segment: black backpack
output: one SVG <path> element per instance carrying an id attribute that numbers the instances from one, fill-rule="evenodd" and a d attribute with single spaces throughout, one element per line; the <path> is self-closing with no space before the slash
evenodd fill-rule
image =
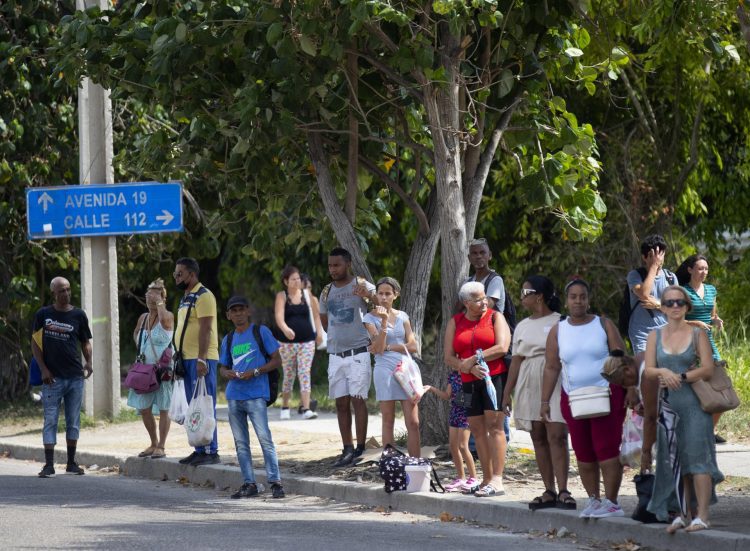
<path id="1" fill-rule="evenodd" d="M 512 334 L 516 326 L 516 309 L 513 302 L 510 297 L 509 293 L 504 288 L 504 304 L 502 312 L 504 316 Z M 484 284 L 485 292 L 486 292 L 492 279 L 499 276 L 499 274 L 491 270 Z M 500 312 L 499 305 L 495 304 L 494 309 Z"/>
<path id="2" fill-rule="evenodd" d="M 638 301 L 631 307 L 630 294 L 631 294 L 629 285 L 626 281 L 623 291 L 623 295 L 618 316 L 618 329 L 623 337 L 628 338 L 629 332 L 629 321 L 632 314 L 639 303 Z M 664 270 L 665 276 L 669 285 L 675 285 L 677 280 L 675 274 L 665 269 Z M 647 275 L 647 271 L 645 267 L 638 267 L 637 271 L 641 277 L 641 281 L 644 281 Z M 648 308 L 647 311 L 653 319 L 654 313 Z"/>
<path id="3" fill-rule="evenodd" d="M 279 384 L 279 372 L 278 368 L 267 373 L 269 383 L 270 395 L 267 401 L 267 406 L 271 406 L 277 400 Z M 259 326 L 255 324 L 251 324 L 251 328 L 253 336 L 266 363 L 269 363 L 271 357 L 268 353 L 263 342 Z M 227 349 L 230 363 L 228 367 L 231 369 L 233 366 L 233 358 L 231 353 L 231 349 L 233 338 L 235 331 L 233 330 L 226 335 L 227 343 Z"/>

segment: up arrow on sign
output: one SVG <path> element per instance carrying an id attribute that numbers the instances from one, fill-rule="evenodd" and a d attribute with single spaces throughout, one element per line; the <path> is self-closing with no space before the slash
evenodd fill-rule
<path id="1" fill-rule="evenodd" d="M 39 198 L 37 202 L 38 204 L 42 204 L 43 206 L 43 213 L 47 213 L 49 203 L 54 203 L 54 201 L 50 195 L 45 192 L 39 197 Z"/>

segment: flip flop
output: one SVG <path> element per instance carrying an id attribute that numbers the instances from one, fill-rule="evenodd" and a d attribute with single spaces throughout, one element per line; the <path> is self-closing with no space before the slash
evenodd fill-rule
<path id="1" fill-rule="evenodd" d="M 152 456 L 152 455 L 156 449 L 156 447 L 154 446 L 150 446 L 143 451 L 138 454 L 138 457 L 143 458 Z"/>
<path id="2" fill-rule="evenodd" d="M 492 486 L 492 484 L 487 484 L 476 491 L 474 494 L 477 497 L 490 497 L 503 495 L 506 493 L 502 490 L 499 490 Z"/>
<path id="3" fill-rule="evenodd" d="M 681 516 L 676 516 L 673 520 L 669 527 L 667 527 L 666 532 L 669 534 L 674 534 L 679 530 L 685 528 L 685 523 Z"/>
<path id="4" fill-rule="evenodd" d="M 539 509 L 552 508 L 556 506 L 557 498 L 557 494 L 553 491 L 548 489 L 540 496 L 535 497 L 532 501 L 527 504 L 530 510 L 534 511 Z M 552 498 L 545 501 L 545 496 Z"/>
<path id="5" fill-rule="evenodd" d="M 166 454 L 163 447 L 156 447 L 154 453 L 149 456 L 153 459 L 157 459 L 166 457 Z"/>
<path id="6" fill-rule="evenodd" d="M 700 517 L 695 517 L 690 524 L 685 530 L 687 532 L 695 532 L 709 529 L 708 524 L 703 521 Z"/>

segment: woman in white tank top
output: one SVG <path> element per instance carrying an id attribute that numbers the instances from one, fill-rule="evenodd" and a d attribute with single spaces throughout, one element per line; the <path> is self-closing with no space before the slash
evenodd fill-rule
<path id="1" fill-rule="evenodd" d="M 601 375 L 601 369 L 611 349 L 624 350 L 624 344 L 615 325 L 609 320 L 589 313 L 590 286 L 582 279 L 574 279 L 565 288 L 566 305 L 569 316 L 551 329 L 547 340 L 544 377 L 543 378 L 541 415 L 543 419 L 549 419 L 551 395 L 559 378 L 562 384 L 560 408 L 568 427 L 582 482 L 588 494 L 588 501 L 579 515 L 584 518 L 600 518 L 625 515 L 617 501 L 622 475 L 619 453 L 622 427 L 625 416 L 625 390 L 616 385 L 610 385 Z M 569 393 L 579 388 L 599 386 L 610 389 L 610 413 L 599 417 L 577 419 L 572 416 L 568 398 Z M 604 498 L 600 497 L 600 473 L 604 483 Z"/>

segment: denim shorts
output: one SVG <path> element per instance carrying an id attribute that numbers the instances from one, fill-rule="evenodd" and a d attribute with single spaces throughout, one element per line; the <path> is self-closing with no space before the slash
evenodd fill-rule
<path id="1" fill-rule="evenodd" d="M 56 445 L 59 414 L 61 405 L 64 404 L 64 411 L 66 426 L 66 440 L 79 440 L 80 413 L 83 399 L 84 381 L 83 377 L 79 377 L 67 379 L 55 376 L 53 383 L 42 385 L 42 401 L 44 413 L 43 444 Z"/>

